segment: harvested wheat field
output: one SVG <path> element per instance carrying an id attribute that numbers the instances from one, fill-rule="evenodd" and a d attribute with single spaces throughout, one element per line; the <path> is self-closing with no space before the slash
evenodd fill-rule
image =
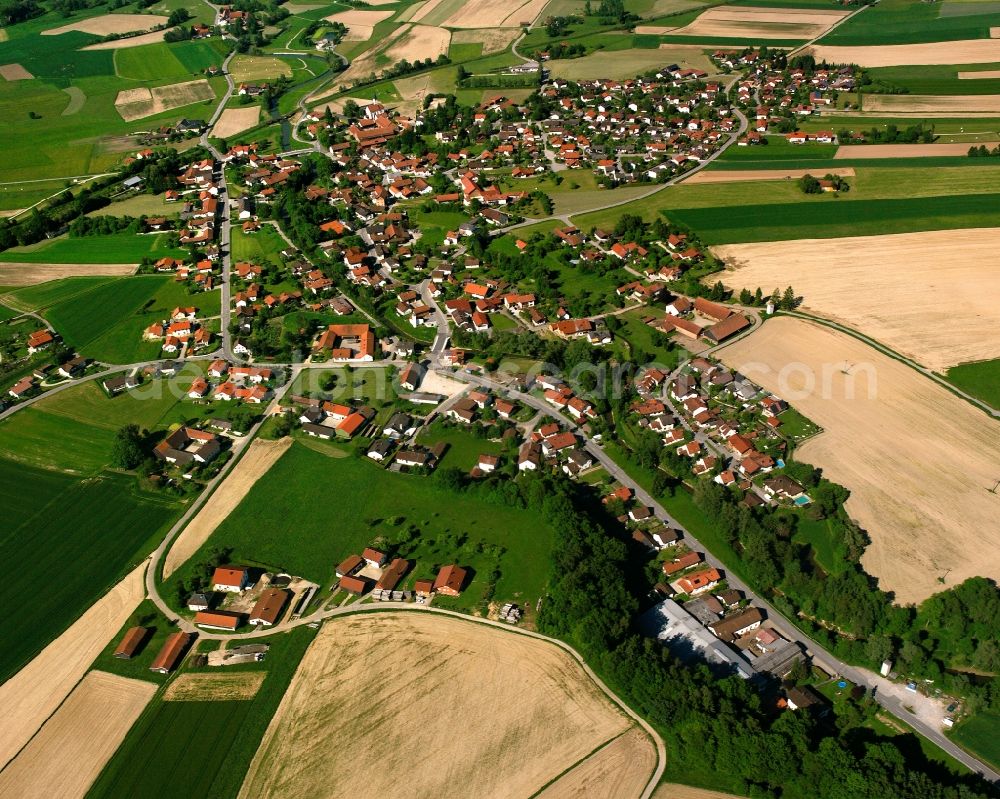
<path id="1" fill-rule="evenodd" d="M 143 46 L 149 44 L 158 43 L 164 41 L 165 29 L 135 36 L 103 42 L 87 46 L 81 49 L 86 51 L 97 50 L 120 49 Z"/>
<path id="2" fill-rule="evenodd" d="M 742 799 L 742 797 L 726 793 L 710 790 L 702 789 L 684 785 L 667 783 L 659 786 L 653 794 L 652 799 Z"/>
<path id="3" fill-rule="evenodd" d="M 458 28 L 521 27 L 522 23 L 529 25 L 538 17 L 549 0 L 509 0 L 500 4 L 494 0 L 469 0 L 463 4 L 441 24 L 447 27 Z"/>
<path id="4" fill-rule="evenodd" d="M 1000 336 L 982 335 L 985 330 L 1000 330 L 1000 268 L 994 256 L 1000 249 L 1000 228 L 933 231 L 877 236 L 753 243 L 713 247 L 713 251 L 732 267 L 720 276 L 724 284 L 734 289 L 761 287 L 767 294 L 776 287 L 792 285 L 803 300 L 802 308 L 843 323 L 938 372 L 958 363 L 1000 357 Z"/>
<path id="5" fill-rule="evenodd" d="M 77 276 L 123 276 L 132 274 L 139 264 L 47 264 L 25 263 L 2 263 L 0 267 L 0 285 L 11 287 L 32 285 L 53 280 Z"/>
<path id="6" fill-rule="evenodd" d="M 168 17 L 155 15 L 111 14 L 106 14 L 99 16 L 75 21 L 62 26 L 44 31 L 40 34 L 46 36 L 57 35 L 73 31 L 78 31 L 100 36 L 106 36 L 112 34 L 123 34 L 146 30 L 156 26 L 166 24 Z"/>
<path id="7" fill-rule="evenodd" d="M 191 521 L 175 539 L 164 560 L 163 577 L 167 578 L 201 547 L 220 523 L 235 509 L 259 478 L 263 476 L 291 445 L 292 439 L 287 437 L 277 440 L 255 439 L 237 464 Z"/>
<path id="8" fill-rule="evenodd" d="M 0 77 L 7 81 L 15 81 L 32 79 L 34 76 L 29 72 L 20 64 L 14 63 L 0 66 Z"/>
<path id="9" fill-rule="evenodd" d="M 258 749 L 241 790 L 240 797 L 315 795 L 339 796 L 391 794 L 399 788 L 399 774 L 405 774 L 407 794 L 426 797 L 453 793 L 457 784 L 463 796 L 527 797 L 633 724 L 604 695 L 573 658 L 552 644 L 471 621 L 418 612 L 367 614 L 328 620 L 306 653 Z M 378 769 L 357 768 L 361 762 L 379 763 Z"/>
<path id="10" fill-rule="evenodd" d="M 642 729 L 633 728 L 585 759 L 571 770 L 537 795 L 538 799 L 586 799 L 591 796 L 603 799 L 634 799 L 641 796 L 651 774 L 656 765 L 655 751 Z"/>
<path id="11" fill-rule="evenodd" d="M 80 683 L 30 742 L 0 774 L 0 795 L 22 799 L 77 799 L 85 795 L 158 688 L 155 683 L 127 678 L 99 671 L 91 671 Z"/>
<path id="12" fill-rule="evenodd" d="M 4 722 L 0 727 L 0 769 L 5 765 L 30 739 L 72 690 L 104 647 L 121 628 L 145 596 L 144 578 L 145 564 L 141 564 L 90 608 L 70 627 L 13 677 L 0 687 L 0 705 L 4 710 Z"/>
<path id="13" fill-rule="evenodd" d="M 452 33 L 451 40 L 452 44 L 483 43 L 482 54 L 486 55 L 501 52 L 507 49 L 520 34 L 517 29 L 503 28 L 493 28 L 491 29 L 478 29 L 460 30 Z"/>
<path id="14" fill-rule="evenodd" d="M 963 71 L 956 73 L 959 80 L 969 79 L 995 79 L 1000 78 L 1000 70 L 984 70 L 982 71 Z"/>
<path id="15" fill-rule="evenodd" d="M 225 674 L 188 673 L 180 675 L 169 684 L 163 696 L 163 701 L 238 701 L 252 699 L 257 693 L 267 673 L 261 671 Z"/>
<path id="16" fill-rule="evenodd" d="M 750 37 L 766 39 L 812 39 L 820 36 L 850 12 L 845 11 L 785 8 L 770 8 L 717 6 L 708 9 L 687 25 L 673 31 L 673 35 L 697 36 L 705 38 L 720 37 Z"/>
<path id="17" fill-rule="evenodd" d="M 115 103 L 116 109 L 124 121 L 131 121 L 172 109 L 215 98 L 214 91 L 205 78 L 186 82 L 151 88 L 138 88 L 119 91 Z"/>
<path id="18" fill-rule="evenodd" d="M 325 17 L 326 21 L 341 23 L 349 29 L 342 41 L 366 41 L 372 37 L 374 25 L 393 16 L 394 12 L 390 11 L 351 10 L 338 13 Z"/>
<path id="19" fill-rule="evenodd" d="M 896 603 L 914 603 L 976 575 L 1000 580 L 1000 538 L 987 532 L 995 530 L 1000 498 L 987 490 L 996 482 L 1000 445 L 1000 424 L 908 366 L 877 351 L 852 336 L 806 320 L 778 316 L 753 333 L 718 352 L 725 363 L 785 399 L 825 431 L 796 448 L 796 458 L 821 468 L 829 479 L 850 489 L 846 510 L 868 533 L 872 542 L 861 560 L 866 571 L 878 579 L 881 588 L 895 593 Z M 877 295 L 877 291 L 866 286 L 863 293 Z M 953 310 L 962 306 L 949 300 Z"/>
<path id="20" fill-rule="evenodd" d="M 212 129 L 212 135 L 221 138 L 225 138 L 240 133 L 253 127 L 259 123 L 261 110 L 259 106 L 237 108 L 227 108 L 222 112 Z"/>
<path id="21" fill-rule="evenodd" d="M 863 110 L 870 112 L 885 112 L 895 114 L 924 114 L 928 113 L 947 114 L 959 114 L 969 112 L 992 113 L 1000 113 L 1000 95 L 958 95 L 940 96 L 918 95 L 865 95 L 863 102 Z"/>
<path id="22" fill-rule="evenodd" d="M 384 51 L 384 55 L 389 58 L 391 63 L 396 63 L 402 60 L 406 60 L 411 62 L 429 58 L 435 61 L 440 55 L 447 54 L 450 45 L 451 33 L 443 28 L 423 25 L 412 25 L 406 32 L 395 39 L 391 45 Z"/>
<path id="23" fill-rule="evenodd" d="M 853 168 L 834 168 L 832 169 L 790 169 L 768 170 L 701 170 L 685 180 L 685 184 L 708 184 L 719 183 L 797 179 L 807 174 L 811 174 L 820 177 L 831 174 L 843 177 L 855 177 L 855 172 Z"/>
<path id="24" fill-rule="evenodd" d="M 974 39 L 970 40 L 935 42 L 914 44 L 865 46 L 842 46 L 812 45 L 802 50 L 801 55 L 811 54 L 819 61 L 837 64 L 855 64 L 859 66 L 878 67 L 909 65 L 944 65 L 1000 62 L 1000 39 Z"/>
<path id="25" fill-rule="evenodd" d="M 837 150 L 834 156 L 834 160 L 843 159 L 869 159 L 949 156 L 965 156 L 968 152 L 971 143 L 933 143 L 931 144 L 897 144 L 875 145 L 841 145 Z M 1000 142 L 990 141 L 983 142 L 975 141 L 976 146 L 983 145 L 992 148 L 1000 144 Z"/>

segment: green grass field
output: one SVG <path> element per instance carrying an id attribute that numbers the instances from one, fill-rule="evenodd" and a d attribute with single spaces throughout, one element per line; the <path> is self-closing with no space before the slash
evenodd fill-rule
<path id="1" fill-rule="evenodd" d="M 989 27 L 996 24 L 996 15 L 987 12 L 946 16 L 941 13 L 943 5 L 936 3 L 924 3 L 917 0 L 882 0 L 878 4 L 869 7 L 832 31 L 820 40 L 820 44 L 839 45 L 881 45 L 989 38 Z"/>
<path id="2" fill-rule="evenodd" d="M 681 208 L 665 211 L 667 216 L 696 230 L 706 243 L 714 244 L 811 238 L 829 238 L 963 228 L 988 227 L 995 223 L 994 203 L 1000 202 L 1000 194 L 927 197 L 908 199 L 840 201 L 822 204 L 793 203 L 768 205 L 722 206 L 711 208 Z"/>
<path id="3" fill-rule="evenodd" d="M 751 146 L 735 146 L 729 148 L 716 160 L 726 162 L 763 161 L 792 161 L 812 159 L 821 160 L 833 158 L 838 148 L 837 144 L 791 144 L 782 136 L 766 136 L 767 144 Z"/>
<path id="4" fill-rule="evenodd" d="M 0 556 L 7 572 L 0 586 L 0 604 L 15 609 L 5 625 L 5 646 L 0 653 L 0 682 L 9 677 L 70 624 L 148 554 L 181 507 L 177 502 L 138 493 L 134 477 L 110 475 L 80 480 L 58 472 L 41 470 L 13 461 L 0 458 L 0 508 L 7 521 L 0 536 Z"/>
<path id="5" fill-rule="evenodd" d="M 121 77 L 154 85 L 178 82 L 202 75 L 206 68 L 213 65 L 221 65 L 227 51 L 225 43 L 222 39 L 211 39 L 170 44 L 161 43 L 114 50 L 115 73 Z"/>
<path id="6" fill-rule="evenodd" d="M 1000 766 L 1000 740 L 997 736 L 997 731 L 1000 727 L 1000 713 L 986 710 L 981 710 L 955 728 L 950 736 L 955 742 L 995 767 Z"/>
<path id="7" fill-rule="evenodd" d="M 264 662 L 226 667 L 226 674 L 242 671 L 265 671 L 267 675 L 255 698 L 243 701 L 191 701 L 167 702 L 156 696 L 87 794 L 89 799 L 150 796 L 181 799 L 192 797 L 235 797 L 266 729 L 286 690 L 303 655 L 316 632 L 304 627 L 266 639 L 271 647 Z"/>
<path id="8" fill-rule="evenodd" d="M 873 68 L 866 70 L 872 79 L 908 89 L 911 94 L 924 95 L 961 95 L 1000 94 L 1000 79 L 991 78 L 959 79 L 957 73 L 1000 70 L 1000 64 L 995 63 L 933 66 L 926 65 Z"/>
<path id="9" fill-rule="evenodd" d="M 66 342 L 86 355 L 105 362 L 126 364 L 157 357 L 160 351 L 159 344 L 143 341 L 142 334 L 146 327 L 165 318 L 175 306 L 195 306 L 201 319 L 219 315 L 219 292 L 189 294 L 186 287 L 166 275 L 127 277 L 99 285 L 87 292 L 61 301 L 46 309 L 45 316 L 61 334 Z"/>
<path id="10" fill-rule="evenodd" d="M 1000 410 L 1000 359 L 963 364 L 950 368 L 945 375 L 950 382 L 960 389 L 980 399 Z"/>
<path id="11" fill-rule="evenodd" d="M 547 583 L 552 534 L 535 513 L 516 508 L 484 504 L 473 497 L 438 488 L 432 477 L 391 474 L 366 459 L 332 457 L 297 442 L 252 489 L 233 513 L 216 530 L 209 540 L 165 587 L 165 596 L 176 597 L 176 581 L 186 579 L 195 565 L 203 561 L 213 547 L 233 547 L 232 561 L 278 567 L 330 586 L 337 563 L 380 538 L 398 542 L 398 555 L 417 561 L 406 581 L 435 575 L 437 567 L 453 561 L 472 568 L 476 575 L 460 598 L 443 600 L 442 605 L 463 608 L 474 606 L 483 596 L 489 570 L 498 569 L 495 600 L 537 600 Z"/>
<path id="12" fill-rule="evenodd" d="M 81 264 L 96 263 L 139 263 L 143 257 L 181 256 L 185 253 L 179 249 L 171 249 L 166 246 L 167 234 L 141 235 L 120 234 L 107 236 L 90 236 L 74 238 L 64 236 L 21 247 L 16 247 L 0 252 L 0 262 L 51 263 Z"/>
<path id="13" fill-rule="evenodd" d="M 16 309 L 23 311 L 32 311 L 41 309 L 78 295 L 83 294 L 101 285 L 114 281 L 114 277 L 91 277 L 79 276 L 50 281 L 32 286 L 15 289 L 4 295 L 5 303 Z"/>

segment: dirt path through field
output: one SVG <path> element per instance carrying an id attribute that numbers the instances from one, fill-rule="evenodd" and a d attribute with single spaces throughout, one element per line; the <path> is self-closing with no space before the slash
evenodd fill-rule
<path id="1" fill-rule="evenodd" d="M 903 363 L 882 354 L 850 335 L 802 319 L 780 317 L 769 320 L 753 334 L 718 352 L 725 363 L 786 400 L 825 430 L 796 449 L 796 458 L 821 468 L 829 479 L 851 490 L 845 510 L 867 531 L 871 541 L 861 563 L 899 603 L 919 602 L 974 575 L 1000 580 L 1000 538 L 993 534 L 1000 511 L 1000 497 L 988 491 L 995 484 L 1000 456 L 1000 424 Z"/>
<path id="2" fill-rule="evenodd" d="M 453 792 L 459 784 L 463 796 L 527 797 L 633 724 L 607 698 L 571 657 L 553 645 L 462 620 L 417 613 L 381 613 L 328 620 L 308 651 L 270 724 L 240 792 L 240 797 L 318 795 L 387 795 L 397 790 L 404 774 L 408 794 L 434 797 Z M 378 769 L 359 768 L 358 763 L 378 763 Z M 614 796 L 599 786 L 594 796 Z"/>
<path id="3" fill-rule="evenodd" d="M 847 325 L 927 367 L 941 372 L 958 363 L 1000 357 L 1000 336 L 983 333 L 1000 330 L 1000 269 L 994 256 L 1000 249 L 1000 227 L 828 239 L 813 239 L 728 245 L 713 248 L 713 252 L 731 267 L 720 276 L 724 284 L 736 290 L 761 288 L 766 293 L 791 285 L 803 301 L 802 309 Z"/>
<path id="4" fill-rule="evenodd" d="M 47 264 L 11 262 L 9 263 L 0 263 L 0 285 L 12 287 L 33 285 L 44 282 L 75 276 L 124 276 L 133 274 L 139 264 Z"/>
<path id="5" fill-rule="evenodd" d="M 3 722 L 0 726 L 0 767 L 10 761 L 51 715 L 84 675 L 96 657 L 123 625 L 145 596 L 144 580 L 145 562 L 135 569 L 88 610 L 69 628 L 13 677 L 0 687 L 0 705 L 3 709 Z"/>
<path id="6" fill-rule="evenodd" d="M 165 580 L 201 547 L 220 523 L 236 508 L 250 489 L 291 446 L 292 439 L 287 437 L 278 440 L 254 439 L 241 459 L 188 525 L 179 535 L 172 545 L 164 561 L 163 574 Z"/>
<path id="7" fill-rule="evenodd" d="M 116 750 L 157 689 L 156 683 L 127 678 L 94 670 L 86 676 L 27 746 L 0 774 L 0 796 L 22 799 L 78 799 L 85 794 Z"/>

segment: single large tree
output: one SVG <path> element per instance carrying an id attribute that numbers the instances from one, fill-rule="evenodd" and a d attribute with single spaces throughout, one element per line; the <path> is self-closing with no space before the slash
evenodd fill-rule
<path id="1" fill-rule="evenodd" d="M 142 435 L 138 426 L 134 424 L 128 424 L 118 430 L 112 449 L 112 465 L 117 468 L 128 470 L 135 469 L 145 459 L 142 444 Z"/>

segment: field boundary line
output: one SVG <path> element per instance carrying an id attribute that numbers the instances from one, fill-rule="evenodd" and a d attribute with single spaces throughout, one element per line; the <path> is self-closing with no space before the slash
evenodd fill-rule
<path id="1" fill-rule="evenodd" d="M 562 777 L 566 776 L 571 772 L 597 754 L 605 749 L 626 734 L 634 729 L 638 729 L 632 724 L 629 728 L 603 742 L 541 786 L 538 790 L 531 794 L 527 799 L 535 799 L 547 789 L 559 781 Z"/>

